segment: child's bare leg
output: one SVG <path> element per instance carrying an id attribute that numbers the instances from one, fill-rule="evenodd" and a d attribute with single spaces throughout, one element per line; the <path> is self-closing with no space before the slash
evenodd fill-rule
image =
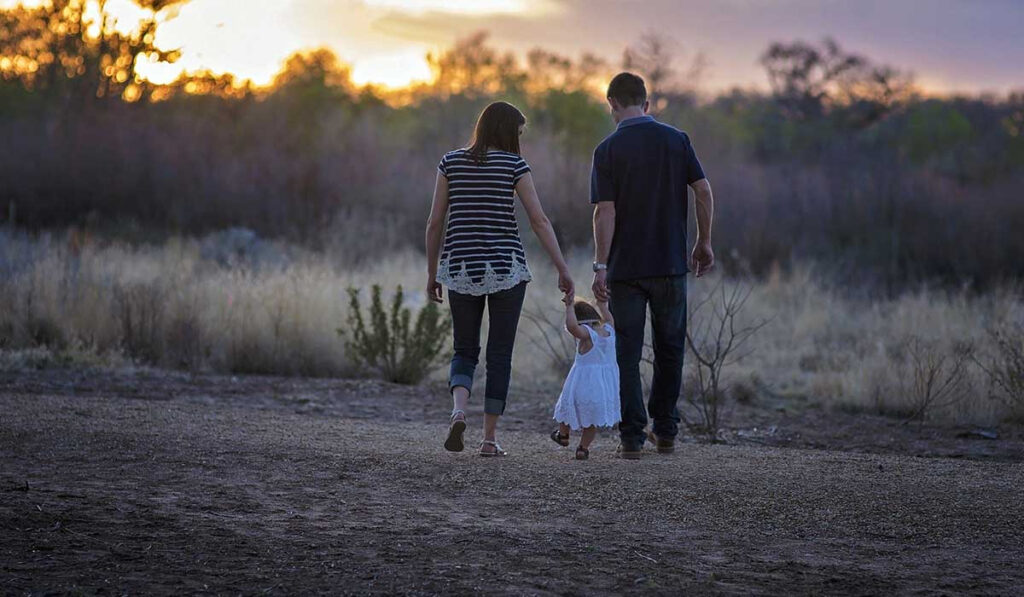
<path id="1" fill-rule="evenodd" d="M 580 444 L 583 448 L 588 449 L 596 435 L 597 428 L 593 425 L 583 429 Z"/>
<path id="2" fill-rule="evenodd" d="M 570 428 L 567 424 L 559 423 L 559 435 L 568 437 L 570 434 Z"/>

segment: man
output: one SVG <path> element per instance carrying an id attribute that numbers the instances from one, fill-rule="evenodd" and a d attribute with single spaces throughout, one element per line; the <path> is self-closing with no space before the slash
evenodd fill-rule
<path id="1" fill-rule="evenodd" d="M 595 204 L 594 219 L 595 254 L 593 292 L 598 299 L 609 300 L 617 335 L 616 355 L 620 372 L 621 421 L 619 455 L 630 460 L 640 458 L 645 439 L 652 439 L 659 453 L 672 453 L 680 419 L 677 407 L 681 386 L 686 327 L 686 250 L 687 185 L 694 190 L 698 233 L 692 252 L 693 267 L 697 278 L 709 271 L 714 263 L 711 239 L 713 200 L 710 186 L 686 134 L 647 115 L 649 105 L 644 81 L 632 73 L 621 73 L 613 78 L 606 94 L 617 129 L 595 149 L 591 185 L 591 202 Z M 639 366 L 641 360 L 648 305 L 653 329 L 654 375 L 646 411 L 644 407 Z M 645 436 L 648 412 L 653 420 L 653 432 Z"/>

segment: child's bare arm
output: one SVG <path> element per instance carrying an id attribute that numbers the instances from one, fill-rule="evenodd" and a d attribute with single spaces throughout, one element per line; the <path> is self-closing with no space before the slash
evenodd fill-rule
<path id="1" fill-rule="evenodd" d="M 603 320 L 614 328 L 614 319 L 610 310 L 608 302 L 606 301 L 597 300 L 597 307 L 600 314 Z"/>
<path id="2" fill-rule="evenodd" d="M 566 306 L 565 325 L 568 332 L 575 337 L 581 340 L 589 340 L 589 333 L 578 323 L 573 306 L 573 300 L 568 294 L 562 299 Z"/>

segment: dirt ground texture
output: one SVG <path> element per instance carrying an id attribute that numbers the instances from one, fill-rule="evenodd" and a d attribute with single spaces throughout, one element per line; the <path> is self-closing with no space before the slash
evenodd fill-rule
<path id="1" fill-rule="evenodd" d="M 589 462 L 576 462 L 547 438 L 549 397 L 523 397 L 502 420 L 500 440 L 511 455 L 503 460 L 447 453 L 441 449 L 447 411 L 443 390 L 399 387 L 365 381 L 61 372 L 0 373 L 0 594 L 55 593 L 365 594 L 369 593 L 436 594 L 1024 594 L 1024 471 L 1019 430 L 999 430 L 999 440 L 978 440 L 969 429 L 915 429 L 866 416 L 846 416 L 772 404 L 737 415 L 726 446 L 684 442 L 673 456 L 648 453 L 638 462 L 614 459 L 614 435 L 602 432 Z M 479 409 L 470 412 L 470 449 L 479 438 Z"/>

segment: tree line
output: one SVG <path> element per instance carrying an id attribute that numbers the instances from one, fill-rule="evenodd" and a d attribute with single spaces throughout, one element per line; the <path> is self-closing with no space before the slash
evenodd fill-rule
<path id="1" fill-rule="evenodd" d="M 134 73 L 139 60 L 175 61 L 178 53 L 154 46 L 155 31 L 180 1 L 141 0 L 151 17 L 127 33 L 100 14 L 99 23 L 87 16 L 86 0 L 55 0 L 40 7 L 0 9 L 0 198 L 4 221 L 36 230 L 74 225 L 146 239 L 168 234 L 198 234 L 235 225 L 317 247 L 359 228 L 351 222 L 387 223 L 387 244 L 416 246 L 428 208 L 436 162 L 446 150 L 466 144 L 477 112 L 491 100 L 504 99 L 522 107 L 530 120 L 523 148 L 563 243 L 589 243 L 588 183 L 592 148 L 613 128 L 601 95 L 605 81 L 621 67 L 641 72 L 650 83 L 655 116 L 690 133 L 721 203 L 716 236 L 724 267 L 761 274 L 805 259 L 836 268 L 847 281 L 890 290 L 921 281 L 980 286 L 1024 275 L 1024 207 L 1019 190 L 1024 182 L 1024 95 L 930 98 L 915 87 L 912 75 L 845 50 L 835 40 L 775 42 L 760 56 L 771 91 L 731 90 L 709 97 L 699 91 L 704 58 L 680 52 L 669 38 L 651 33 L 624 50 L 619 64 L 588 53 L 573 59 L 537 48 L 522 59 L 492 47 L 482 32 L 428 57 L 434 75 L 431 82 L 392 92 L 352 83 L 349 67 L 324 48 L 290 56 L 270 86 L 259 89 L 228 74 L 190 73 L 167 85 L 154 85 Z"/>

